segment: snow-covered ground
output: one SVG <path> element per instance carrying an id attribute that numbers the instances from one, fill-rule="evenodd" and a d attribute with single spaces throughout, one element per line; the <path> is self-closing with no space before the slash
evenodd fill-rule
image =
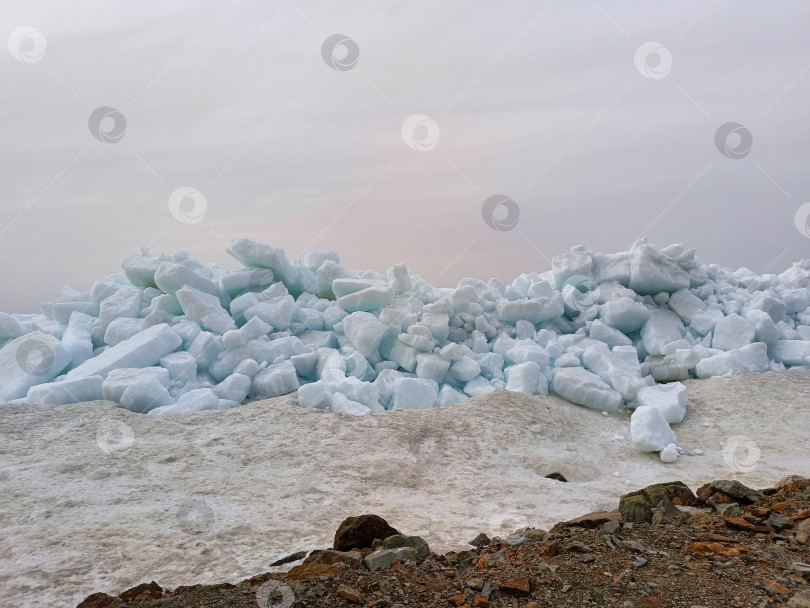
<path id="1" fill-rule="evenodd" d="M 606 415 L 553 397 L 499 391 L 437 409 L 395 411 L 358 417 L 298 407 L 294 394 L 226 410 L 154 417 L 134 413 L 104 401 L 61 406 L 5 405 L 0 420 L 0 604 L 7 606 L 73 606 L 93 591 L 119 592 L 142 581 L 155 580 L 165 586 L 239 579 L 268 570 L 271 562 L 294 551 L 329 546 L 338 524 L 346 517 L 372 511 L 405 533 L 423 535 L 435 551 L 460 549 L 480 531 L 498 535 L 525 525 L 547 528 L 555 522 L 595 510 L 615 508 L 620 494 L 659 481 L 679 479 L 694 487 L 714 478 L 735 478 L 754 486 L 765 486 L 790 473 L 810 474 L 810 370 L 761 373 L 736 372 L 731 376 L 686 381 L 690 401 L 688 417 L 674 429 L 685 452 L 675 464 L 663 464 L 656 454 L 639 454 L 628 441 L 630 412 Z M 544 478 L 554 471 L 566 475 L 569 484 Z"/>

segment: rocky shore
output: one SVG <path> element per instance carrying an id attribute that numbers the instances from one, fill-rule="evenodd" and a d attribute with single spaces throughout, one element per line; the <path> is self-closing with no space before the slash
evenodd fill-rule
<path id="1" fill-rule="evenodd" d="M 95 592 L 76 608 L 244 608 L 337 608 L 362 606 L 380 608 L 443 607 L 470 608 L 734 608 L 784 605 L 793 608 L 810 608 L 810 479 L 796 476 L 782 480 L 772 488 L 756 490 L 732 480 L 717 480 L 693 491 L 681 482 L 659 483 L 623 496 L 616 511 L 594 513 L 555 525 L 548 532 L 532 528 L 518 530 L 509 536 L 490 539 L 483 533 L 470 541 L 471 550 L 435 555 L 421 537 L 405 535 L 376 514 L 347 518 L 337 530 L 332 548 L 291 555 L 282 561 L 293 565 L 287 573 L 264 573 L 235 584 L 195 585 L 164 589 L 156 582 L 144 583 L 115 596 Z"/>

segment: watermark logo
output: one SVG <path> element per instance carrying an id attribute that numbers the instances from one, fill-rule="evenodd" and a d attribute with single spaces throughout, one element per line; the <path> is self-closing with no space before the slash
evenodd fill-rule
<path id="1" fill-rule="evenodd" d="M 99 141 L 103 143 L 117 143 L 123 138 L 126 132 L 127 123 L 125 116 L 121 112 L 114 108 L 106 106 L 101 106 L 93 111 L 88 120 L 88 126 L 91 134 Z"/>
<path id="2" fill-rule="evenodd" d="M 333 34 L 324 40 L 321 50 L 321 54 L 324 61 L 330 68 L 340 71 L 348 71 L 355 67 L 359 58 L 359 45 L 351 38 L 341 34 Z"/>
<path id="3" fill-rule="evenodd" d="M 796 228 L 803 237 L 810 238 L 810 203 L 805 203 L 798 208 L 794 217 L 794 221 Z"/>
<path id="4" fill-rule="evenodd" d="M 134 444 L 135 435 L 131 427 L 122 421 L 116 421 L 108 420 L 101 423 L 97 429 L 96 438 L 96 442 L 98 446 L 105 454 L 116 457 L 122 456 L 126 454 L 130 451 Z"/>
<path id="5" fill-rule="evenodd" d="M 600 296 L 600 290 L 599 286 L 592 278 L 582 275 L 574 275 L 566 279 L 562 287 L 563 301 L 565 306 L 572 312 L 582 313 L 598 303 Z"/>
<path id="6" fill-rule="evenodd" d="M 26 26 L 21 26 L 12 31 L 8 39 L 8 47 L 13 57 L 18 61 L 25 63 L 37 63 L 43 59 L 46 49 L 46 40 L 43 34 L 34 28 Z"/>
<path id="7" fill-rule="evenodd" d="M 748 155 L 751 149 L 753 142 L 753 138 L 751 132 L 741 124 L 733 122 L 727 122 L 720 126 L 715 133 L 715 144 L 718 151 L 725 156 L 732 159 L 741 159 Z"/>
<path id="8" fill-rule="evenodd" d="M 517 225 L 520 215 L 520 207 L 512 198 L 500 194 L 496 194 L 486 199 L 482 206 L 482 216 L 486 224 L 491 228 L 495 230 L 504 232 L 512 230 Z"/>
<path id="9" fill-rule="evenodd" d="M 295 595 L 292 589 L 288 585 L 275 580 L 269 580 L 261 585 L 256 593 L 256 599 L 259 608 L 291 608 L 295 602 Z"/>
<path id="10" fill-rule="evenodd" d="M 191 187 L 180 187 L 173 191 L 168 200 L 168 208 L 173 217 L 178 221 L 185 224 L 195 224 L 201 221 L 205 216 L 207 209 L 207 201 L 204 195 L 196 189 Z M 186 201 L 191 201 L 191 208 L 186 205 Z"/>
<path id="11" fill-rule="evenodd" d="M 23 372 L 29 375 L 39 377 L 47 375 L 51 370 L 55 360 L 53 349 L 43 341 L 35 337 L 31 337 L 23 342 L 18 348 L 16 354 L 16 360 L 18 365 Z"/>
<path id="12" fill-rule="evenodd" d="M 423 152 L 433 150 L 438 143 L 440 132 L 438 124 L 431 118 L 422 114 L 414 114 L 406 118 L 401 128 L 401 136 L 407 146 L 413 150 Z"/>
<path id="13" fill-rule="evenodd" d="M 750 473 L 758 466 L 761 456 L 761 450 L 759 445 L 754 439 L 741 435 L 730 437 L 723 446 L 722 451 L 723 458 L 727 466 L 737 473 Z"/>
<path id="14" fill-rule="evenodd" d="M 215 516 L 212 508 L 204 501 L 192 499 L 187 501 L 182 504 L 178 511 L 177 518 L 178 522 L 183 530 L 190 534 L 201 534 L 207 532 L 213 527 Z"/>
<path id="15" fill-rule="evenodd" d="M 639 46 L 635 53 L 634 62 L 637 69 L 644 77 L 652 79 L 664 79 L 669 73 L 672 66 L 672 54 L 667 48 L 660 44 L 655 42 L 648 42 Z"/>

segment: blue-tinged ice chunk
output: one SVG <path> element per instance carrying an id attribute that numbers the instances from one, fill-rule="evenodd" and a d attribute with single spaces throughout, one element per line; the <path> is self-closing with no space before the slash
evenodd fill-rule
<path id="1" fill-rule="evenodd" d="M 193 289 L 216 298 L 222 307 L 227 308 L 231 302 L 230 296 L 214 282 L 182 264 L 165 261 L 160 263 L 155 275 L 155 282 L 162 291 L 168 294 L 174 294 L 186 287 Z"/>
<path id="2" fill-rule="evenodd" d="M 220 401 L 215 390 L 208 388 L 201 388 L 192 390 L 184 394 L 178 399 L 176 403 L 156 408 L 149 411 L 149 415 L 157 416 L 174 413 L 186 413 L 207 410 L 212 410 L 219 409 Z"/>
<path id="3" fill-rule="evenodd" d="M 125 408 L 136 413 L 148 413 L 152 410 L 173 404 L 174 400 L 171 396 L 166 388 L 155 375 L 146 374 L 139 377 L 127 386 L 120 398 L 120 404 Z"/>
<path id="4" fill-rule="evenodd" d="M 182 340 L 178 333 L 165 324 L 161 324 L 149 328 L 139 333 L 127 340 L 109 348 L 70 371 L 67 375 L 68 379 L 99 375 L 105 378 L 110 371 L 121 368 L 138 368 L 156 365 L 162 357 L 175 350 L 182 344 Z"/>
<path id="5" fill-rule="evenodd" d="M 250 396 L 261 399 L 284 395 L 296 391 L 300 385 L 295 367 L 291 361 L 287 360 L 276 364 L 271 365 L 258 373 L 252 380 L 252 384 Z"/>
<path id="6" fill-rule="evenodd" d="M 145 368 L 124 368 L 112 370 L 103 381 L 102 388 L 103 399 L 120 403 L 123 393 L 130 385 L 135 383 L 144 377 L 151 376 L 157 379 L 164 388 L 168 388 L 170 384 L 170 377 L 167 369 L 160 367 L 147 367 Z"/>
<path id="7" fill-rule="evenodd" d="M 418 378 L 422 378 L 436 381 L 437 383 L 441 383 L 444 379 L 451 365 L 450 361 L 436 353 L 422 353 L 417 356 L 416 373 Z"/>
<path id="8" fill-rule="evenodd" d="M 92 357 L 93 353 L 92 334 L 91 334 L 93 319 L 87 314 L 74 311 L 71 315 L 61 340 L 63 345 L 72 355 L 71 367 L 76 367 Z"/>
<path id="9" fill-rule="evenodd" d="M 638 390 L 636 399 L 639 407 L 655 407 L 660 411 L 669 424 L 682 422 L 686 414 L 687 397 L 686 388 L 681 382 L 669 383 L 643 387 Z"/>
<path id="10" fill-rule="evenodd" d="M 189 286 L 185 286 L 177 290 L 175 294 L 186 316 L 195 321 L 202 327 L 221 335 L 229 330 L 238 328 L 229 314 L 223 307 L 217 297 Z"/>
<path id="11" fill-rule="evenodd" d="M 712 348 L 728 351 L 740 348 L 751 343 L 754 339 L 757 331 L 753 325 L 737 314 L 730 314 L 718 320 L 715 325 L 712 342 Z"/>
<path id="12" fill-rule="evenodd" d="M 543 395 L 548 394 L 548 382 L 539 365 L 533 361 L 528 361 L 509 367 L 505 370 L 507 379 L 506 390 L 534 395 Z"/>
<path id="13" fill-rule="evenodd" d="M 251 388 L 251 379 L 249 376 L 237 373 L 233 373 L 215 387 L 219 398 L 241 402 L 245 400 Z"/>
<path id="14" fill-rule="evenodd" d="M 103 399 L 102 388 L 103 379 L 99 376 L 90 376 L 90 377 L 71 380 L 64 380 L 60 382 L 52 382 L 31 387 L 28 391 L 26 398 L 27 403 L 42 405 L 64 405 L 81 402 L 99 400 Z"/>
<path id="15" fill-rule="evenodd" d="M 18 319 L 11 315 L 0 311 L 0 339 L 16 338 L 23 335 L 25 331 Z"/>
<path id="16" fill-rule="evenodd" d="M 398 378 L 394 381 L 393 392 L 393 409 L 429 409 L 437 406 L 438 402 L 438 385 L 435 381 L 418 378 Z"/>
<path id="17" fill-rule="evenodd" d="M 380 286 L 375 285 L 338 297 L 337 305 L 349 313 L 360 311 L 367 311 L 381 308 L 390 303 L 394 295 L 394 289 L 389 286 Z M 333 289 L 336 282 L 338 281 L 333 282 Z"/>
<path id="18" fill-rule="evenodd" d="M 772 344 L 769 348 L 769 352 L 774 361 L 791 366 L 806 365 L 810 365 L 810 341 L 798 340 L 785 340 Z"/>
<path id="19" fill-rule="evenodd" d="M 650 317 L 650 312 L 644 304 L 635 301 L 629 297 L 624 296 L 608 302 L 601 307 L 600 314 L 601 318 L 607 323 L 621 332 L 626 334 L 639 329 Z"/>
<path id="20" fill-rule="evenodd" d="M 767 344 L 756 342 L 740 348 L 718 354 L 701 360 L 695 367 L 696 375 L 701 378 L 724 375 L 732 371 L 740 370 L 761 372 L 768 371 L 770 364 Z"/>
<path id="21" fill-rule="evenodd" d="M 615 412 L 620 410 L 623 402 L 621 394 L 613 389 L 597 375 L 590 372 L 581 367 L 566 367 L 562 368 L 556 368 L 550 389 L 555 393 L 575 403 L 601 411 Z"/>
<path id="22" fill-rule="evenodd" d="M 684 336 L 684 327 L 682 322 L 678 316 L 671 311 L 659 309 L 653 311 L 651 316 L 641 329 L 641 335 L 644 347 L 648 354 L 655 355 L 662 355 L 661 348 L 668 343 L 677 341 Z"/>
<path id="23" fill-rule="evenodd" d="M 0 403 L 25 397 L 32 386 L 51 381 L 71 363 L 71 352 L 56 338 L 40 331 L 34 331 L 9 341 L 0 350 Z"/>
<path id="24" fill-rule="evenodd" d="M 690 286 L 690 280 L 689 273 L 681 267 L 677 261 L 649 245 L 634 246 L 634 254 L 630 264 L 630 276 L 629 287 L 641 295 L 653 295 L 663 292 L 672 293 Z"/>
<path id="25" fill-rule="evenodd" d="M 197 378 L 197 361 L 189 352 L 174 352 L 165 356 L 160 359 L 160 365 L 168 371 L 171 381 L 184 384 Z"/>
<path id="26" fill-rule="evenodd" d="M 634 448 L 641 452 L 650 452 L 661 451 L 671 444 L 676 442 L 676 437 L 660 410 L 654 407 L 639 407 L 632 413 L 630 428 L 631 442 Z"/>
<path id="27" fill-rule="evenodd" d="M 705 302 L 693 294 L 687 289 L 681 289 L 674 293 L 668 300 L 667 304 L 682 320 L 685 324 L 689 324 L 694 315 L 705 310 L 706 306 Z"/>
<path id="28" fill-rule="evenodd" d="M 525 320 L 534 324 L 552 320 L 562 315 L 564 311 L 564 305 L 561 293 L 547 298 L 519 299 L 514 301 L 503 299 L 497 302 L 497 317 L 501 322 L 514 324 L 519 320 Z"/>
<path id="29" fill-rule="evenodd" d="M 370 313 L 362 311 L 358 311 L 351 314 L 342 321 L 345 335 L 351 342 L 357 350 L 367 358 L 370 358 L 376 354 L 384 337 L 390 332 L 389 326 Z"/>
<path id="30" fill-rule="evenodd" d="M 440 390 L 438 399 L 440 406 L 463 402 L 468 399 L 467 395 L 447 384 L 443 384 Z"/>

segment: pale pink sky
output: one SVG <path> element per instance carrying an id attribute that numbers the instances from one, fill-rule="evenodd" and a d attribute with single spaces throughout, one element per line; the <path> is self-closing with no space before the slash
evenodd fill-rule
<path id="1" fill-rule="evenodd" d="M 35 312 L 40 302 L 58 297 L 63 284 L 83 291 L 104 275 L 119 271 L 121 259 L 150 243 L 154 254 L 186 249 L 200 261 L 233 266 L 222 241 L 247 236 L 283 247 L 292 258 L 310 248 L 338 250 L 346 267 L 382 270 L 400 261 L 427 279 L 449 287 L 465 276 L 510 279 L 522 272 L 548 269 L 547 259 L 579 243 L 607 252 L 625 249 L 641 234 L 660 245 L 684 241 L 705 261 L 762 271 L 781 271 L 793 261 L 810 256 L 810 241 L 794 225 L 795 210 L 810 200 L 810 156 L 807 100 L 810 96 L 810 5 L 803 0 L 774 3 L 693 0 L 671 3 L 573 1 L 492 3 L 405 1 L 336 3 L 310 2 L 130 2 L 10 0 L 0 10 L 0 33 L 9 43 L 0 55 L 3 106 L 0 196 L 0 311 Z M 513 230 L 494 231 L 481 216 L 483 201 L 497 193 L 513 198 L 521 214 Z M 172 192 L 187 185 L 205 196 L 206 212 L 197 224 L 179 222 L 168 209 Z M 336 32 L 355 40 L 360 56 L 352 69 L 332 69 L 321 54 L 324 41 Z M 100 106 L 114 107 L 127 122 L 122 139 L 106 144 L 90 133 L 91 113 Z M 739 123 L 754 138 L 750 151 L 735 160 L 715 146 L 716 130 L 729 121 Z M 401 127 L 414 113 L 428 116 L 430 129 L 415 130 L 407 146 Z M 662 51 L 637 64 L 635 55 L 649 42 Z M 117 117 L 109 117 L 95 132 L 109 132 Z"/>

